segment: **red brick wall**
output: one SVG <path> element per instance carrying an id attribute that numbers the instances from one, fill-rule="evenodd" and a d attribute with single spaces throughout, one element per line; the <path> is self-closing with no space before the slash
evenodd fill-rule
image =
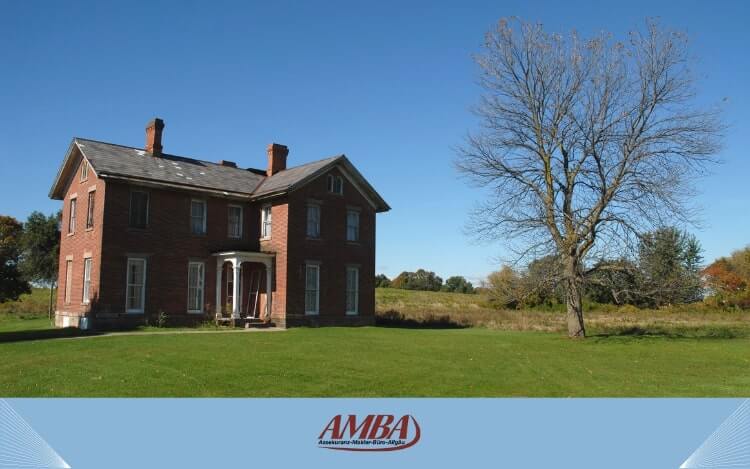
<path id="1" fill-rule="evenodd" d="M 69 177 L 63 205 L 58 280 L 58 294 L 56 304 L 56 324 L 61 327 L 65 322 L 71 326 L 78 326 L 78 318 L 86 313 L 90 308 L 95 307 L 100 291 L 99 278 L 101 270 L 101 244 L 103 223 L 105 192 L 105 183 L 95 175 L 93 169 L 89 168 L 86 180 L 81 180 L 81 169 L 82 161 L 80 153 L 76 153 L 77 161 L 75 170 Z M 84 257 L 92 257 L 90 300 L 88 305 L 83 304 L 83 287 Z M 86 228 L 88 208 L 88 194 L 91 189 L 95 190 L 94 215 L 94 228 Z M 72 260 L 72 277 L 70 302 L 65 304 L 66 278 L 66 263 L 68 259 Z M 75 229 L 73 234 L 69 234 L 70 200 L 75 197 L 77 201 Z"/>
<path id="2" fill-rule="evenodd" d="M 270 252 L 275 254 L 275 267 L 273 275 L 272 315 L 273 321 L 281 326 L 285 326 L 285 316 L 287 304 L 288 245 L 288 205 L 286 196 L 270 201 L 263 202 L 258 204 L 258 211 L 264 205 L 271 205 L 272 211 L 272 233 L 270 239 L 264 239 L 260 241 L 260 250 L 264 252 Z"/>
<path id="3" fill-rule="evenodd" d="M 288 325 L 303 324 L 323 325 L 330 324 L 370 324 L 374 322 L 375 232 L 375 212 L 363 196 L 344 178 L 343 195 L 328 193 L 326 173 L 308 184 L 289 195 L 289 223 L 287 304 L 286 317 Z M 320 285 L 319 316 L 306 316 L 304 310 L 305 271 L 304 266 L 306 261 L 320 262 Z M 346 265 L 359 266 L 359 313 L 356 317 L 345 315 Z M 312 200 L 321 206 L 320 239 L 308 239 L 306 235 L 307 221 L 307 204 Z M 360 209 L 360 234 L 358 242 L 346 242 L 346 215 L 348 207 Z M 341 175 L 335 169 L 327 174 Z"/>
<path id="4" fill-rule="evenodd" d="M 128 257 L 142 257 L 147 259 L 147 270 L 145 315 L 154 317 L 163 312 L 171 316 L 187 316 L 188 263 L 192 261 L 205 262 L 204 314 L 211 317 L 215 310 L 216 258 L 211 255 L 216 252 L 236 250 L 257 251 L 259 232 L 259 212 L 256 204 L 230 199 L 209 196 L 199 193 L 133 186 L 120 182 L 108 181 L 108 195 L 105 206 L 104 261 L 107 267 L 101 280 L 102 290 L 98 307 L 102 315 L 122 313 L 125 308 L 126 266 Z M 149 227 L 142 229 L 129 227 L 129 206 L 131 188 L 149 192 Z M 205 200 L 207 205 L 206 235 L 192 234 L 190 227 L 190 204 L 192 199 Z M 243 206 L 243 237 L 239 239 L 228 238 L 228 208 L 230 204 Z"/>

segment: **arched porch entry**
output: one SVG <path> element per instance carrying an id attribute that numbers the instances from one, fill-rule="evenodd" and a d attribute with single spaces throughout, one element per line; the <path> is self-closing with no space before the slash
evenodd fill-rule
<path id="1" fill-rule="evenodd" d="M 231 313 L 232 319 L 249 318 L 269 318 L 271 314 L 272 288 L 273 255 L 265 253 L 236 251 L 213 254 L 217 258 L 216 281 L 216 316 L 221 316 L 224 312 Z"/>

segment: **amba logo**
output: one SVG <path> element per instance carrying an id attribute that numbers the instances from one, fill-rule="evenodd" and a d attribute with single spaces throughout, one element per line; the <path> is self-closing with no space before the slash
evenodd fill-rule
<path id="1" fill-rule="evenodd" d="M 360 421 L 356 415 L 349 415 L 345 417 L 337 415 L 330 420 L 318 438 L 318 447 L 328 449 L 346 451 L 393 451 L 406 449 L 414 445 L 420 440 L 421 432 L 419 425 L 414 417 L 410 415 L 404 415 L 397 419 L 394 415 L 386 414 L 370 414 Z"/>

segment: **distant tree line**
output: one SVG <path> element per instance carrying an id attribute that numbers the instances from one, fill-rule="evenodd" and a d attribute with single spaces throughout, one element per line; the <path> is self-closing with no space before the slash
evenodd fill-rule
<path id="1" fill-rule="evenodd" d="M 641 235 L 636 255 L 631 258 L 601 260 L 590 266 L 581 266 L 581 276 L 584 280 L 584 298 L 591 302 L 621 305 L 629 304 L 640 307 L 658 307 L 673 304 L 682 304 L 700 301 L 704 298 L 704 289 L 701 248 L 700 243 L 693 235 L 672 227 L 666 227 Z M 507 266 L 489 275 L 483 287 L 490 300 L 499 307 L 516 308 L 561 304 L 566 300 L 563 285 L 563 266 L 559 256 L 549 255 L 532 261 L 523 269 L 517 269 Z"/>
<path id="2" fill-rule="evenodd" d="M 419 269 L 415 272 L 402 272 L 392 280 L 383 274 L 377 275 L 375 279 L 375 286 L 379 288 L 394 288 L 410 290 L 433 291 L 439 291 L 471 294 L 476 292 L 474 286 L 462 276 L 455 276 L 449 277 L 444 283 L 442 278 L 433 272 L 422 269 Z"/>
<path id="3" fill-rule="evenodd" d="M 47 215 L 34 211 L 23 224 L 13 217 L 0 215 L 0 303 L 17 300 L 22 294 L 31 292 L 31 284 L 50 288 L 48 312 L 51 316 L 53 300 L 53 292 L 57 279 L 60 233 L 59 229 L 61 213 Z"/>

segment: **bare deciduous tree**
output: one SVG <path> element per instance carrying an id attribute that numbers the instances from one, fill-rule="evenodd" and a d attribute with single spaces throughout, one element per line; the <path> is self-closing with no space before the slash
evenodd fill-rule
<path id="1" fill-rule="evenodd" d="M 606 33 L 584 40 L 575 33 L 565 36 L 545 32 L 541 25 L 525 23 L 519 20 L 502 20 L 486 36 L 484 51 L 476 57 L 483 93 L 475 111 L 480 121 L 480 130 L 469 135 L 456 160 L 457 169 L 490 195 L 473 214 L 471 229 L 481 240 L 511 240 L 519 256 L 555 253 L 561 258 L 566 296 L 569 337 L 585 337 L 582 307 L 582 288 L 585 262 L 611 248 L 631 243 L 639 233 L 665 224 L 690 223 L 695 215 L 689 203 L 695 177 L 701 175 L 718 152 L 723 128 L 719 110 L 695 105 L 694 81 L 689 66 L 686 37 L 678 32 L 662 30 L 655 21 L 647 21 L 645 30 L 631 33 L 627 41 L 619 42 Z"/>

